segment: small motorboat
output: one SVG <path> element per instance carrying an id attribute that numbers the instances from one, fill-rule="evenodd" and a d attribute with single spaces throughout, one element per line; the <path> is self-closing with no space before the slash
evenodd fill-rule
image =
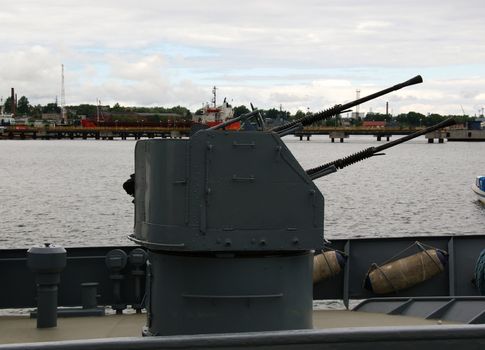
<path id="1" fill-rule="evenodd" d="M 475 183 L 472 186 L 472 190 L 478 195 L 478 199 L 483 203 L 485 204 L 485 176 L 477 176 L 476 179 Z"/>

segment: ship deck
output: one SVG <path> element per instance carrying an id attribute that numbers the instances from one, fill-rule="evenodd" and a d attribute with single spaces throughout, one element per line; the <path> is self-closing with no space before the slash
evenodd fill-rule
<path id="1" fill-rule="evenodd" d="M 27 316 L 0 316 L 0 344 L 31 343 L 70 340 L 92 339 L 126 337 L 141 337 L 141 330 L 146 321 L 146 314 L 134 314 L 112 315 L 90 317 L 58 318 L 58 326 L 54 328 L 36 329 L 36 320 Z M 357 312 L 345 310 L 317 310 L 313 312 L 314 322 L 314 328 L 319 329 L 335 328 L 372 327 L 384 326 L 389 327 L 404 326 L 435 325 L 443 322 L 435 320 L 426 320 L 421 318 L 363 312 Z"/>

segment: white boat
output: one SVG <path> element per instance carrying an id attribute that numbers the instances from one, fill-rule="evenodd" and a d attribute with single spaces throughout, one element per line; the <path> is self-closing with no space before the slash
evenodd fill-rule
<path id="1" fill-rule="evenodd" d="M 472 186 L 472 190 L 477 194 L 478 198 L 481 202 L 485 204 L 485 176 L 477 176 L 475 183 Z"/>
<path id="2" fill-rule="evenodd" d="M 208 102 L 202 109 L 200 114 L 194 115 L 194 122 L 204 124 L 210 127 L 220 124 L 223 122 L 233 118 L 234 111 L 231 105 L 227 101 L 225 97 L 221 106 L 217 106 L 216 99 L 216 92 L 217 88 L 214 86 L 212 91 L 213 97 L 210 106 Z M 237 128 L 239 130 L 239 124 Z"/>
<path id="3" fill-rule="evenodd" d="M 14 125 L 16 124 L 16 120 L 14 119 L 12 114 L 6 114 L 0 113 L 0 125 L 3 126 L 7 126 Z"/>

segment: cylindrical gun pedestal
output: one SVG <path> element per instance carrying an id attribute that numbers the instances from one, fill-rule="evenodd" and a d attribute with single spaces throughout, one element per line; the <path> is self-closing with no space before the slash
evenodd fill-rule
<path id="1" fill-rule="evenodd" d="M 219 333 L 304 329 L 312 329 L 312 272 L 313 254 L 309 252 L 296 252 L 276 254 L 184 254 L 149 251 L 148 322 L 143 332 L 144 335 L 173 335 Z"/>

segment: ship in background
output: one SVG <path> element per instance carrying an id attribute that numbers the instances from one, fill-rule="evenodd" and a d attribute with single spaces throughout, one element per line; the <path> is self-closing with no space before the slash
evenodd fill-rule
<path id="1" fill-rule="evenodd" d="M 218 125 L 234 117 L 234 110 L 225 97 L 222 104 L 217 106 L 216 93 L 217 87 L 213 86 L 211 104 L 207 103 L 193 115 L 191 119 L 187 119 L 180 115 L 175 113 L 148 113 L 126 112 L 110 112 L 104 111 L 99 102 L 97 108 L 96 115 L 83 118 L 80 123 L 82 127 L 86 128 L 105 127 L 127 127 L 131 128 L 162 127 L 192 127 L 197 130 L 208 128 Z M 225 128 L 227 129 L 239 130 L 241 124 L 238 121 Z"/>
<path id="2" fill-rule="evenodd" d="M 85 116 L 81 119 L 80 124 L 83 128 L 95 128 L 99 127 L 114 128 L 171 128 L 175 127 L 190 128 L 192 124 L 191 115 L 185 116 L 177 113 L 163 112 L 148 112 L 120 111 L 106 111 L 101 105 L 101 101 L 98 100 L 96 108 L 96 115 Z"/>
<path id="3" fill-rule="evenodd" d="M 217 106 L 217 93 L 216 95 L 217 88 L 215 85 L 212 90 L 213 97 L 210 104 L 206 103 L 199 112 L 195 114 L 193 118 L 193 122 L 208 127 L 212 127 L 220 124 L 227 120 L 232 119 L 234 115 L 234 111 L 231 105 L 227 102 L 227 98 L 224 98 L 222 105 Z M 240 126 L 240 122 L 236 122 L 226 127 L 228 129 L 239 130 Z"/>
<path id="4" fill-rule="evenodd" d="M 477 176 L 475 182 L 472 186 L 472 190 L 475 192 L 478 197 L 478 200 L 484 204 L 485 204 L 485 176 Z"/>

